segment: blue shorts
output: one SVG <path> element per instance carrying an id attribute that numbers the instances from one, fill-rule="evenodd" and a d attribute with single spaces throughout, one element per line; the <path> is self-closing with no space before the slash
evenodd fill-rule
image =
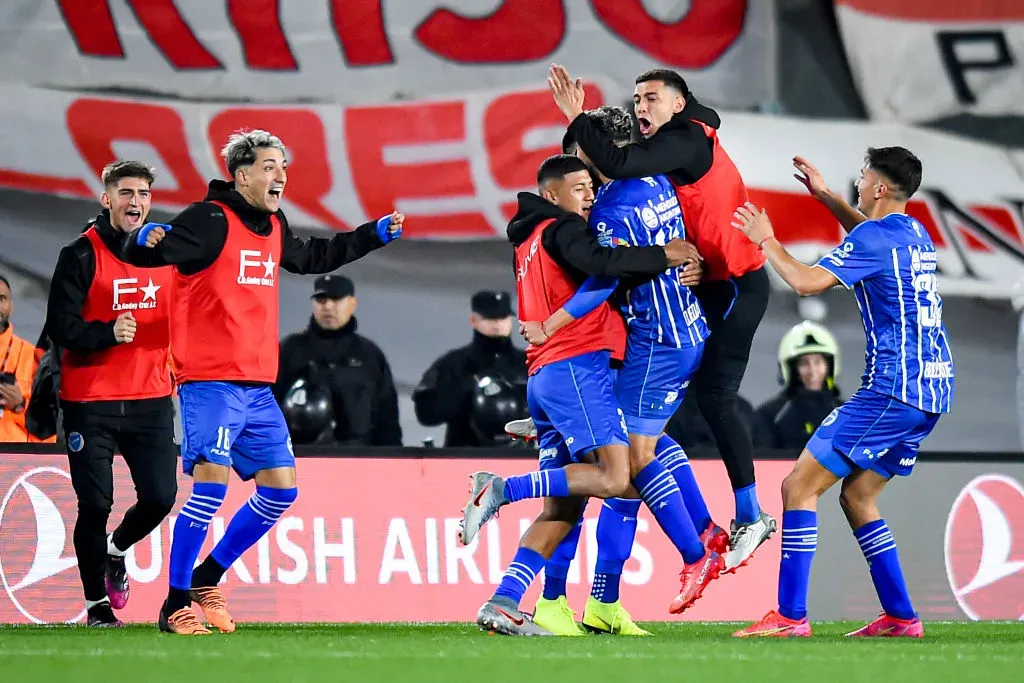
<path id="1" fill-rule="evenodd" d="M 209 381 L 183 384 L 179 388 L 179 395 L 183 435 L 181 447 L 183 471 L 190 475 L 196 463 L 204 461 L 233 468 L 242 480 L 250 480 L 258 471 L 281 467 L 295 467 L 295 460 L 290 437 L 283 415 L 269 387 L 242 386 L 234 383 Z"/>
<path id="2" fill-rule="evenodd" d="M 939 414 L 925 412 L 882 394 L 862 389 L 856 392 L 849 400 L 826 417 L 808 442 L 806 447 L 819 463 L 837 477 L 844 478 L 858 470 L 871 470 L 887 478 L 909 475 L 913 469 L 921 442 L 931 433 L 939 418 Z"/>
<path id="3" fill-rule="evenodd" d="M 680 349 L 666 346 L 651 340 L 635 340 L 630 337 L 623 366 L 618 375 L 616 386 L 616 394 L 624 413 L 629 433 L 645 436 L 659 436 L 682 401 L 689 383 L 690 378 L 700 365 L 704 344 Z"/>
<path id="4" fill-rule="evenodd" d="M 609 362 L 609 353 L 605 351 L 585 354 L 546 365 L 529 377 L 527 388 L 527 400 L 531 416 L 536 424 L 541 469 L 558 468 L 579 460 L 594 449 L 613 444 L 629 445 L 628 436 L 622 412 L 615 397 Z"/>

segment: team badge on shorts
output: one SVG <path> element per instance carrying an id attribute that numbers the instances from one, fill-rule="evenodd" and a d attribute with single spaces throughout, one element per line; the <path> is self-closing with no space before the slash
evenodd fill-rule
<path id="1" fill-rule="evenodd" d="M 68 435 L 68 443 L 69 449 L 73 452 L 79 452 L 84 448 L 85 442 L 84 438 L 79 432 L 73 432 Z"/>

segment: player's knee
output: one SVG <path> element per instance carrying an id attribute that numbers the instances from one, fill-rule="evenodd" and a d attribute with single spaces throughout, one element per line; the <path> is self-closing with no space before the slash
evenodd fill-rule
<path id="1" fill-rule="evenodd" d="M 737 403 L 737 390 L 728 385 L 710 386 L 705 390 L 697 394 L 697 401 L 698 407 L 706 419 L 711 419 L 734 409 Z"/>
<path id="2" fill-rule="evenodd" d="M 804 500 L 807 496 L 806 487 L 795 469 L 783 479 L 781 490 L 784 505 L 787 510 L 794 504 Z"/>
<path id="3" fill-rule="evenodd" d="M 78 516 L 80 520 L 85 520 L 91 522 L 102 522 L 104 525 L 109 516 L 112 509 L 112 500 L 78 500 Z"/>
<path id="4" fill-rule="evenodd" d="M 848 488 L 843 488 L 840 493 L 839 500 L 841 508 L 847 516 L 861 512 L 867 508 L 873 506 L 873 500 L 865 496 L 852 487 Z"/>
<path id="5" fill-rule="evenodd" d="M 171 511 L 175 502 L 175 493 L 170 493 L 139 501 L 138 505 L 146 511 L 147 515 L 158 520 L 167 516 Z"/>

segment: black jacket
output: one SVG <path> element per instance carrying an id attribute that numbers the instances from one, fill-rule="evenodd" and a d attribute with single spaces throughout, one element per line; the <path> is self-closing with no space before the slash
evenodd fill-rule
<path id="1" fill-rule="evenodd" d="M 615 249 L 601 246 L 594 235 L 588 229 L 586 220 L 577 214 L 567 212 L 537 195 L 529 192 L 519 192 L 518 197 L 518 209 L 507 228 L 508 239 L 514 246 L 518 246 L 527 240 L 541 221 L 555 219 L 543 231 L 541 244 L 554 261 L 569 273 L 572 278 L 581 284 L 588 276 L 604 276 L 631 279 L 648 279 L 668 269 L 668 262 L 663 248 L 658 246 Z"/>
<path id="2" fill-rule="evenodd" d="M 227 239 L 227 220 L 221 208 L 212 202 L 217 201 L 228 205 L 252 232 L 261 235 L 269 235 L 271 215 L 248 203 L 234 188 L 234 182 L 211 180 L 205 201 L 192 204 L 168 222 L 173 228 L 156 247 L 152 249 L 135 244 L 137 230 L 128 235 L 122 243 L 122 253 L 126 261 L 139 265 L 175 265 L 183 275 L 193 274 L 211 265 L 220 254 Z M 384 245 L 376 234 L 376 221 L 367 222 L 351 232 L 337 234 L 330 238 L 312 237 L 304 240 L 292 232 L 282 211 L 278 210 L 276 214 L 282 225 L 282 247 L 280 268 L 298 274 L 328 273 Z"/>
<path id="3" fill-rule="evenodd" d="M 691 94 L 685 107 L 651 137 L 619 148 L 585 113 L 578 116 L 570 123 L 567 135 L 574 139 L 599 170 L 612 179 L 649 176 L 665 174 L 677 185 L 693 184 L 710 170 L 713 159 L 713 143 L 706 135 L 702 127 L 693 120 L 700 121 L 715 129 L 720 128 L 721 120 L 715 111 L 701 104 Z"/>
<path id="4" fill-rule="evenodd" d="M 686 393 L 683 401 L 666 426 L 665 433 L 682 446 L 685 450 L 703 448 L 717 448 L 717 444 L 712 433 L 697 404 L 696 393 L 692 389 Z M 737 406 L 745 427 L 753 436 L 755 418 L 753 406 L 741 396 L 737 396 Z"/>
<path id="5" fill-rule="evenodd" d="M 308 378 L 311 372 L 330 389 L 335 417 L 334 442 L 343 444 L 381 446 L 402 446 L 402 432 L 399 421 L 398 399 L 390 367 L 381 349 L 370 340 L 356 333 L 357 323 L 354 316 L 345 327 L 335 331 L 323 330 L 312 318 L 306 331 L 288 336 L 281 344 L 278 378 L 272 390 L 279 403 L 299 378 Z"/>
<path id="6" fill-rule="evenodd" d="M 61 249 L 52 277 L 43 332 L 58 346 L 83 354 L 100 351 L 115 346 L 117 342 L 113 333 L 114 322 L 87 321 L 82 318 L 82 310 L 96 271 L 96 257 L 92 243 L 83 234 Z M 82 229 L 83 233 L 94 224 L 101 239 L 114 255 L 119 258 L 123 234 L 115 230 L 109 221 L 109 211 L 104 211 Z M 140 265 L 153 265 L 153 249 L 140 255 Z"/>
<path id="7" fill-rule="evenodd" d="M 783 391 L 757 408 L 755 421 L 754 442 L 756 447 L 792 450 L 796 453 L 802 450 L 815 430 L 830 412 L 842 404 L 836 392 L 831 390 L 811 391 L 804 389 L 797 389 L 793 391 Z"/>
<path id="8" fill-rule="evenodd" d="M 493 338 L 474 332 L 473 341 L 468 345 L 448 352 L 436 360 L 425 373 L 412 395 L 417 419 L 425 426 L 447 425 L 444 447 L 480 446 L 484 445 L 471 426 L 472 400 L 476 378 L 487 375 L 523 384 L 527 381 L 525 352 L 513 346 L 510 338 Z"/>

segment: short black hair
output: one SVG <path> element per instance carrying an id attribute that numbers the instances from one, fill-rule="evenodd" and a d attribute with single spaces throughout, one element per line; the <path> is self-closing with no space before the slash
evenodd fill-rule
<path id="1" fill-rule="evenodd" d="M 119 159 L 106 165 L 101 173 L 101 180 L 105 188 L 116 186 L 121 179 L 130 178 L 137 178 L 145 180 L 151 187 L 155 179 L 155 172 L 153 168 L 139 161 Z"/>
<path id="2" fill-rule="evenodd" d="M 685 97 L 690 97 L 690 91 L 685 80 L 680 74 L 673 70 L 667 69 L 652 69 L 641 74 L 635 79 L 635 84 L 638 84 L 653 81 L 660 81 L 669 86 L 679 91 Z"/>
<path id="3" fill-rule="evenodd" d="M 877 148 L 868 148 L 865 159 L 868 166 L 896 186 L 894 189 L 900 194 L 902 199 L 908 199 L 919 189 L 922 178 L 922 163 L 914 154 L 905 148 L 896 146 Z"/>
<path id="4" fill-rule="evenodd" d="M 587 167 L 581 159 L 575 156 L 564 154 L 559 154 L 547 158 L 541 165 L 538 171 L 537 178 L 538 187 L 551 180 L 560 179 L 569 174 L 580 171 L 588 171 Z"/>
<path id="5" fill-rule="evenodd" d="M 9 290 L 11 290 L 11 286 L 9 281 L 5 276 L 1 275 L 0 276 L 0 282 L 1 282 L 6 285 Z"/>
<path id="6" fill-rule="evenodd" d="M 595 109 L 586 111 L 586 115 L 592 121 L 615 143 L 626 143 L 632 141 L 633 127 L 632 119 L 626 108 L 615 106 L 602 106 Z"/>

